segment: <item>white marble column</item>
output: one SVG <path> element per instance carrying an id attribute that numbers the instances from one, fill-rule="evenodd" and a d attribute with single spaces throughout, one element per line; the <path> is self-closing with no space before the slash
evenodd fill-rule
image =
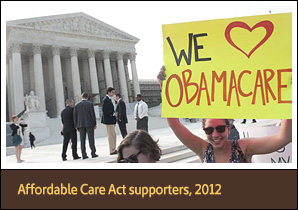
<path id="1" fill-rule="evenodd" d="M 75 48 L 71 48 L 70 50 L 71 62 L 72 80 L 74 96 L 74 99 L 75 103 L 81 101 L 81 86 L 80 79 L 79 68 L 77 54 L 77 49 Z"/>
<path id="2" fill-rule="evenodd" d="M 34 67 L 33 56 L 30 52 L 29 59 L 29 66 L 30 82 L 30 92 L 31 90 L 35 92 L 36 92 L 34 82 L 35 84 L 34 79 Z"/>
<path id="3" fill-rule="evenodd" d="M 44 57 L 43 62 L 43 71 L 44 81 L 45 97 L 46 106 L 48 117 L 49 115 L 49 104 L 48 104 L 50 97 L 50 92 L 51 88 L 55 87 L 54 86 L 54 84 L 52 85 L 50 85 L 49 80 L 48 74 L 49 75 L 48 61 L 47 57 Z M 30 89 L 29 94 L 31 90 L 32 89 Z M 29 74 L 30 76 L 30 71 Z"/>
<path id="4" fill-rule="evenodd" d="M 128 96 L 128 92 L 126 83 L 126 79 L 124 66 L 123 57 L 123 53 L 120 53 L 120 51 L 117 55 L 118 72 L 120 82 L 120 86 L 121 94 L 123 99 L 127 104 L 129 101 Z"/>
<path id="5" fill-rule="evenodd" d="M 58 115 L 57 111 L 56 104 L 55 90 L 52 89 L 54 88 L 49 88 L 49 94 L 48 92 L 49 98 L 49 99 L 47 102 L 48 112 L 47 114 L 51 117 L 57 117 Z M 47 74 L 48 78 L 49 87 L 53 87 L 54 85 L 54 78 L 53 61 L 53 56 L 51 55 L 50 54 L 47 58 L 47 62 L 48 70 Z"/>
<path id="6" fill-rule="evenodd" d="M 124 61 L 124 66 L 126 78 L 126 82 L 128 91 L 128 94 L 129 102 L 133 102 L 134 101 L 134 97 L 132 93 L 131 87 L 130 83 L 131 85 L 129 74 L 128 65 L 128 61 L 126 58 Z"/>
<path id="7" fill-rule="evenodd" d="M 53 64 L 54 82 L 55 94 L 56 98 L 57 116 L 59 117 L 62 115 L 60 115 L 62 111 L 65 107 L 64 98 L 64 92 L 62 74 L 61 64 L 60 51 L 60 47 L 55 46 L 52 48 L 53 60 Z"/>
<path id="8" fill-rule="evenodd" d="M 73 99 L 74 98 L 73 93 L 72 77 L 71 68 L 71 62 L 70 58 L 66 58 L 64 59 L 65 67 L 66 75 L 67 91 L 68 97 L 69 99 Z"/>
<path id="9" fill-rule="evenodd" d="M 101 60 L 97 60 L 96 63 L 97 68 L 97 72 L 98 80 L 99 82 L 103 80 L 104 82 L 104 71 L 103 62 Z"/>
<path id="10" fill-rule="evenodd" d="M 35 90 L 36 90 L 35 94 L 39 97 L 40 103 L 40 109 L 41 111 L 45 111 L 46 110 L 45 103 L 45 97 L 44 86 L 43 71 L 41 53 L 41 46 L 39 45 L 33 45 L 33 52 L 34 68 L 34 72 Z"/>
<path id="11" fill-rule="evenodd" d="M 106 88 L 107 90 L 105 79 L 104 70 L 103 61 L 101 60 L 96 60 L 97 70 L 98 81 L 99 83 L 100 99 L 102 99 L 106 94 Z"/>
<path id="12" fill-rule="evenodd" d="M 136 65 L 135 61 L 136 55 L 137 54 L 133 53 L 131 54 L 130 54 L 131 70 L 132 74 L 132 78 L 134 90 L 135 95 L 140 94 L 140 90 L 138 78 L 137 72 Z"/>
<path id="13" fill-rule="evenodd" d="M 24 97 L 23 82 L 22 71 L 21 52 L 21 45 L 19 44 L 12 44 L 11 48 L 12 54 L 12 83 L 14 87 L 13 90 L 13 100 L 14 114 L 16 115 L 23 111 L 25 107 L 24 106 Z"/>
<path id="14" fill-rule="evenodd" d="M 96 68 L 95 55 L 95 51 L 91 49 L 88 50 L 89 64 L 90 75 L 91 85 L 91 90 L 93 95 L 96 94 L 98 94 L 94 97 L 93 101 L 94 103 L 98 103 L 100 102 L 99 95 L 99 86 L 97 72 Z"/>
<path id="15" fill-rule="evenodd" d="M 110 58 L 110 52 L 106 51 L 105 50 L 103 55 L 104 59 L 104 65 L 105 75 L 106 85 L 107 89 L 109 87 L 113 87 L 113 81 L 111 69 Z"/>
<path id="16" fill-rule="evenodd" d="M 89 64 L 88 59 L 84 58 L 81 61 L 82 66 L 83 80 L 84 83 L 83 92 L 87 92 L 89 95 L 91 92 L 90 75 L 89 70 Z"/>
<path id="17" fill-rule="evenodd" d="M 9 67 L 8 65 L 9 71 L 9 82 L 10 80 L 9 84 L 10 92 L 11 110 L 11 115 L 14 115 L 15 113 L 15 109 L 14 92 L 13 78 L 12 61 L 12 53 L 10 52 L 8 56 L 9 56 L 8 60 L 9 64 L 8 63 Z"/>
<path id="18" fill-rule="evenodd" d="M 30 92 L 30 80 L 29 63 L 29 56 L 28 58 L 25 54 L 24 57 L 22 54 L 21 58 L 22 56 L 22 69 L 23 83 L 24 95 L 29 94 Z"/>
<path id="19" fill-rule="evenodd" d="M 6 65 L 6 89 L 8 97 L 7 99 L 8 101 L 8 121 L 12 120 L 11 119 L 12 114 L 13 116 L 12 112 L 12 108 L 11 91 L 11 81 L 12 83 L 10 76 L 10 68 L 9 55 L 7 55 L 8 57 Z"/>

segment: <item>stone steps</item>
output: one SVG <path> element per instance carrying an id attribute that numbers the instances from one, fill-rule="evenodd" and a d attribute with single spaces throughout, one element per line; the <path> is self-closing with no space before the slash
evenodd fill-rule
<path id="1" fill-rule="evenodd" d="M 176 163 L 178 162 L 183 163 L 195 161 L 198 159 L 199 159 L 196 154 L 189 149 L 183 149 L 176 151 L 163 155 L 162 156 L 159 162 L 160 163 Z"/>
<path id="2" fill-rule="evenodd" d="M 22 158 L 27 161 L 23 164 L 38 163 L 76 164 L 95 163 L 115 163 L 118 155 L 109 155 L 109 148 L 104 126 L 99 126 L 101 130 L 97 131 L 104 137 L 96 137 L 96 143 L 97 153 L 100 157 L 96 158 L 91 158 L 90 156 L 90 151 L 88 141 L 86 141 L 86 145 L 87 153 L 90 158 L 86 160 L 72 160 L 71 149 L 68 147 L 68 161 L 61 161 L 62 138 L 58 132 L 51 138 L 51 144 L 43 144 L 48 142 L 36 142 L 36 148 L 31 150 L 30 147 L 22 149 Z M 162 155 L 161 160 L 157 163 L 195 163 L 200 162 L 200 159 L 190 150 L 182 144 L 169 127 L 164 127 L 150 130 L 150 133 L 155 140 L 159 140 L 158 144 L 162 151 Z M 10 147 L 6 147 L 6 163 L 16 163 L 15 152 L 15 146 Z M 205 134 L 200 130 L 198 128 L 198 124 L 194 123 L 186 123 L 185 126 L 196 135 L 204 138 Z M 265 120 L 263 121 L 259 120 L 258 122 L 258 127 L 263 126 L 268 126 L 276 122 L 274 121 Z M 243 125 L 236 125 L 240 127 L 253 127 L 257 125 L 253 124 Z M 121 138 L 120 133 L 117 137 L 117 145 L 119 145 L 122 137 Z M 81 157 L 80 146 L 80 142 L 78 142 L 78 153 Z M 56 120 L 50 122 L 57 125 Z M 160 118 L 159 121 L 154 121 L 155 124 L 160 123 Z M 11 131 L 7 132 L 8 135 Z"/>
<path id="3" fill-rule="evenodd" d="M 170 146 L 165 148 L 161 148 L 162 150 L 162 156 L 166 156 L 165 155 L 181 151 L 182 150 L 189 149 L 184 145 L 178 145 L 174 146 Z"/>
<path id="4" fill-rule="evenodd" d="M 174 162 L 175 163 L 201 163 L 201 162 L 200 158 L 196 155 L 194 156 L 192 156 L 188 158 L 179 160 Z"/>
<path id="5" fill-rule="evenodd" d="M 176 146 L 164 149 L 163 151 L 162 149 L 162 155 L 160 161 L 157 162 L 160 163 L 176 163 L 177 161 L 182 163 L 189 162 L 195 162 L 199 161 L 199 158 L 190 150 L 185 147 L 187 146 L 181 145 L 177 146 Z M 93 163 L 97 162 L 98 163 L 116 163 L 116 160 L 117 156 L 110 156 L 109 158 L 103 159 L 88 159 L 87 162 Z"/>

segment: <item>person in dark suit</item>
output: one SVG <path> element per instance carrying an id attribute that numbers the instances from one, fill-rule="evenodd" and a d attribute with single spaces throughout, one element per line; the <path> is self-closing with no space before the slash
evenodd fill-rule
<path id="1" fill-rule="evenodd" d="M 128 123 L 126 111 L 126 105 L 124 101 L 122 100 L 121 95 L 122 94 L 116 94 L 116 99 L 117 103 L 116 110 L 116 119 L 119 126 L 120 131 L 123 138 L 124 139 L 127 134 L 126 124 Z"/>
<path id="2" fill-rule="evenodd" d="M 94 131 L 96 128 L 96 118 L 93 104 L 87 100 L 89 96 L 87 93 L 83 93 L 82 96 L 82 101 L 76 104 L 74 108 L 74 123 L 75 127 L 80 133 L 81 148 L 82 156 L 83 160 L 88 158 L 86 151 L 85 140 L 86 142 L 86 133 L 88 133 L 89 144 L 91 151 L 92 158 L 99 157 L 96 153 L 95 143 L 94 136 Z"/>
<path id="3" fill-rule="evenodd" d="M 116 118 L 115 116 L 116 114 L 114 110 L 114 106 L 111 100 L 111 96 L 112 98 L 115 94 L 115 89 L 111 87 L 110 86 L 107 90 L 107 94 L 103 100 L 102 109 L 103 114 L 101 123 L 105 124 L 106 126 L 108 137 L 109 144 L 110 154 L 111 155 L 117 154 L 116 145 L 116 135 L 115 130 Z"/>
<path id="4" fill-rule="evenodd" d="M 65 158 L 67 157 L 66 153 L 69 142 L 70 138 L 71 139 L 72 145 L 72 152 L 73 158 L 74 160 L 82 158 L 77 155 L 77 133 L 75 128 L 73 119 L 74 101 L 70 99 L 67 99 L 66 102 L 66 107 L 61 113 L 61 119 L 63 126 L 62 135 L 63 133 L 64 138 L 63 143 L 62 156 L 62 160 L 64 161 L 68 160 Z"/>
<path id="5" fill-rule="evenodd" d="M 32 150 L 34 146 L 35 149 L 36 146 L 34 144 L 35 139 L 36 141 L 36 137 L 31 133 L 33 132 L 29 132 L 29 139 L 31 148 Z"/>

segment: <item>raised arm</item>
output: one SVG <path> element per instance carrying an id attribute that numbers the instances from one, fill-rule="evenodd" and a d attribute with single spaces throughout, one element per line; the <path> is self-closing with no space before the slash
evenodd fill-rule
<path id="1" fill-rule="evenodd" d="M 190 132 L 184 125 L 180 123 L 179 118 L 167 118 L 168 124 L 171 128 L 177 137 L 184 145 L 190 149 L 195 153 L 202 159 L 203 157 L 203 148 L 204 150 L 208 143 L 204 140 Z"/>
<path id="2" fill-rule="evenodd" d="M 203 157 L 203 149 L 208 146 L 207 145 L 208 143 L 204 140 L 190 132 L 184 125 L 180 123 L 179 118 L 167 118 L 168 125 L 169 125 L 179 140 L 186 146 L 194 152 L 202 159 Z M 165 68 L 163 65 L 157 77 L 161 88 L 162 90 L 162 83 L 166 76 L 165 72 Z"/>
<path id="3" fill-rule="evenodd" d="M 28 127 L 28 124 L 24 123 L 20 123 L 19 125 L 23 128 L 24 127 Z"/>
<path id="4" fill-rule="evenodd" d="M 272 135 L 264 137 L 256 138 L 248 138 L 240 140 L 241 142 L 242 140 L 246 148 L 245 151 L 246 156 L 251 156 L 257 154 L 266 154 L 271 153 L 280 149 L 284 147 L 289 143 L 292 142 L 292 120 L 290 119 L 286 119 L 282 120 L 280 129 L 279 133 Z"/>

